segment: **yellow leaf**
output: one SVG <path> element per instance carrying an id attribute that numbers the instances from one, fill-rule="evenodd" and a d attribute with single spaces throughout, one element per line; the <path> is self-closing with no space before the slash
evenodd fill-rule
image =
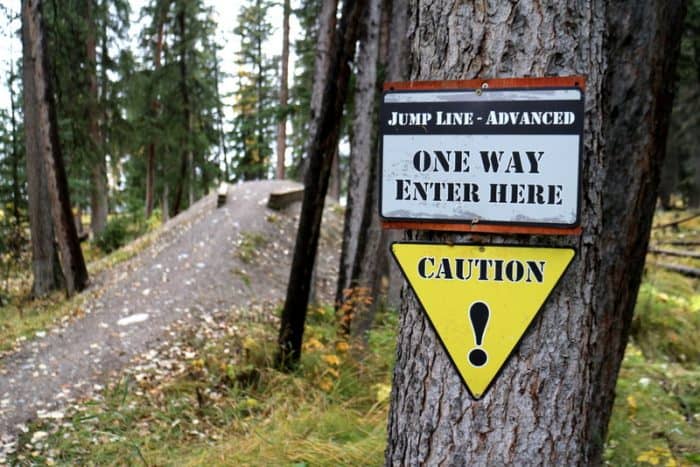
<path id="1" fill-rule="evenodd" d="M 389 397 L 391 392 L 391 387 L 390 385 L 378 383 L 379 384 L 372 385 L 375 393 L 375 397 L 378 402 L 382 402 L 387 401 Z"/>
<path id="2" fill-rule="evenodd" d="M 630 394 L 627 398 L 627 400 L 628 406 L 631 411 L 636 411 L 637 407 L 638 407 L 637 402 L 635 397 L 631 395 Z"/>
<path id="3" fill-rule="evenodd" d="M 244 340 L 243 344 L 243 348 L 247 350 L 250 350 L 256 347 L 257 347 L 257 342 L 252 338 L 248 336 Z"/>
<path id="4" fill-rule="evenodd" d="M 315 350 L 324 349 L 325 347 L 319 340 L 313 337 L 311 337 L 304 343 L 303 348 L 306 350 L 311 351 Z"/>
<path id="5" fill-rule="evenodd" d="M 336 343 L 336 351 L 341 352 L 339 353 L 344 353 L 348 351 L 350 347 L 348 343 L 344 341 L 341 341 Z"/>
<path id="6" fill-rule="evenodd" d="M 341 361 L 337 355 L 331 354 L 327 354 L 329 355 L 325 355 L 321 358 L 328 364 L 334 366 L 338 366 L 341 362 Z"/>
<path id="7" fill-rule="evenodd" d="M 332 376 L 337 379 L 340 375 L 338 371 L 337 370 L 333 368 L 328 368 L 330 369 L 327 369 L 326 373 Z"/>
<path id="8" fill-rule="evenodd" d="M 333 382 L 329 379 L 328 378 L 324 378 L 320 381 L 319 386 L 322 390 L 327 392 L 331 390 L 333 386 Z"/>

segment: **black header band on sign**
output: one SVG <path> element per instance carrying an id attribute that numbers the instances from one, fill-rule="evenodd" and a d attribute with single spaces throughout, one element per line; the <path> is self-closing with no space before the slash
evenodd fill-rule
<path id="1" fill-rule="evenodd" d="M 490 101 L 434 102 L 382 103 L 380 115 L 380 126 L 382 135 L 397 135 L 430 134 L 446 135 L 473 134 L 509 134 L 513 135 L 524 134 L 562 135 L 583 133 L 584 105 L 582 100 Z M 461 114 L 462 124 L 450 124 L 451 113 Z M 490 118 L 507 118 L 507 123 L 499 125 L 499 121 L 488 123 Z M 405 124 L 390 125 L 389 122 L 395 121 L 400 117 L 404 117 Z M 538 114 L 541 121 L 545 119 L 547 124 L 537 124 L 533 113 Z M 573 117 L 573 123 L 566 122 Z"/>

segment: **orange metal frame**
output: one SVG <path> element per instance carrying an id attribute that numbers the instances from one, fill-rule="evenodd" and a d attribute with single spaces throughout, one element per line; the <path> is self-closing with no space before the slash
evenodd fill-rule
<path id="1" fill-rule="evenodd" d="M 383 87 L 384 91 L 419 90 L 453 90 L 486 88 L 490 89 L 576 87 L 585 90 L 585 76 L 571 76 L 569 77 L 513 78 L 431 81 L 385 82 Z M 572 235 L 580 235 L 583 227 L 564 228 L 536 226 L 490 224 L 483 222 L 455 223 L 448 223 L 413 221 L 382 221 L 382 228 L 387 229 L 403 229 L 485 233 L 508 234 Z"/>

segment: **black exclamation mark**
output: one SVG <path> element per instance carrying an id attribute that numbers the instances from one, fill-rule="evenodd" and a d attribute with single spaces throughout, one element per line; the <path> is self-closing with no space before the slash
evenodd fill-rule
<path id="1" fill-rule="evenodd" d="M 480 367 L 486 364 L 488 357 L 487 353 L 481 348 L 486 327 L 489 319 L 490 313 L 488 305 L 483 302 L 477 301 L 470 306 L 469 313 L 469 318 L 471 322 L 474 334 L 476 346 L 469 351 L 468 359 L 471 364 L 476 367 Z"/>

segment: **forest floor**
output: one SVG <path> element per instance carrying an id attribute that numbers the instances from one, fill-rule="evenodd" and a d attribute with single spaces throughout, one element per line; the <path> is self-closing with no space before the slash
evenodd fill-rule
<path id="1" fill-rule="evenodd" d="M 208 302 L 208 308 L 180 313 L 161 334 L 163 340 L 153 340 L 118 373 L 92 387 L 94 394 L 56 409 L 38 408 L 38 419 L 20 427 L 20 437 L 8 444 L 7 462 L 22 465 L 286 465 L 291 466 L 382 465 L 398 319 L 395 312 L 382 309 L 371 331 L 367 348 L 358 351 L 337 336 L 337 323 L 332 306 L 332 287 L 342 223 L 336 208 L 330 208 L 322 242 L 322 254 L 329 281 L 321 285 L 326 305 L 310 307 L 300 369 L 287 375 L 274 370 L 270 362 L 275 350 L 279 303 L 261 303 L 259 297 L 280 296 L 286 276 L 297 208 L 288 213 L 274 214 L 258 206 L 261 228 L 224 215 L 231 233 L 227 241 L 228 282 L 244 302 Z M 649 254 L 627 349 L 618 380 L 615 404 L 605 446 L 604 464 L 616 466 L 700 466 L 700 281 L 657 266 L 661 262 L 700 268 L 699 258 Z M 675 228 L 654 229 L 650 244 L 658 248 L 700 252 L 700 218 Z M 132 277 L 121 287 L 128 296 L 154 297 L 154 280 Z M 217 259 L 194 257 L 199 239 L 190 243 L 183 282 L 199 275 L 191 270 L 199 261 L 216 264 Z M 654 222 L 660 225 L 687 214 L 675 212 L 659 214 Z M 198 223 L 209 225 L 209 221 L 195 218 L 182 222 L 184 236 Z M 147 258 L 158 256 L 159 240 L 145 250 Z M 112 318 L 117 320 L 148 312 L 135 309 Z M 278 228 L 277 240 L 266 240 L 252 232 L 269 235 Z M 166 246 L 175 262 L 184 251 Z M 126 263 L 118 266 L 121 275 L 135 270 Z M 212 277 L 208 276 L 199 290 L 206 294 Z M 284 274 L 273 269 L 281 256 Z M 156 320 L 150 317 L 132 326 L 144 326 Z M 145 259 L 154 267 L 166 259 Z M 214 210 L 211 200 L 205 200 L 207 214 Z M 251 206 L 263 199 L 251 195 Z M 238 186 L 240 198 L 248 185 Z"/>
<path id="2" fill-rule="evenodd" d="M 106 383 L 124 367 L 146 362 L 155 356 L 155 348 L 174 337 L 173 327 L 189 324 L 204 328 L 214 322 L 214 317 L 242 308 L 251 316 L 275 309 L 284 296 L 298 218 L 299 202 L 284 211 L 272 211 L 265 206 L 271 191 L 296 185 L 291 182 L 262 181 L 231 185 L 226 205 L 217 209 L 215 192 L 204 198 L 159 229 L 141 252 L 111 268 L 107 268 L 92 279 L 92 286 L 76 303 L 70 317 L 66 316 L 52 327 L 35 333 L 32 339 L 19 339 L 19 344 L 0 360 L 0 435 L 0 463 L 5 458 L 3 452 L 16 446 L 15 435 L 27 430 L 27 423 L 35 418 L 61 420 L 66 407 L 74 401 L 99 394 Z M 317 291 L 319 298 L 328 301 L 333 296 L 342 223 L 337 210 L 331 207 L 327 210 L 318 262 Z"/>

